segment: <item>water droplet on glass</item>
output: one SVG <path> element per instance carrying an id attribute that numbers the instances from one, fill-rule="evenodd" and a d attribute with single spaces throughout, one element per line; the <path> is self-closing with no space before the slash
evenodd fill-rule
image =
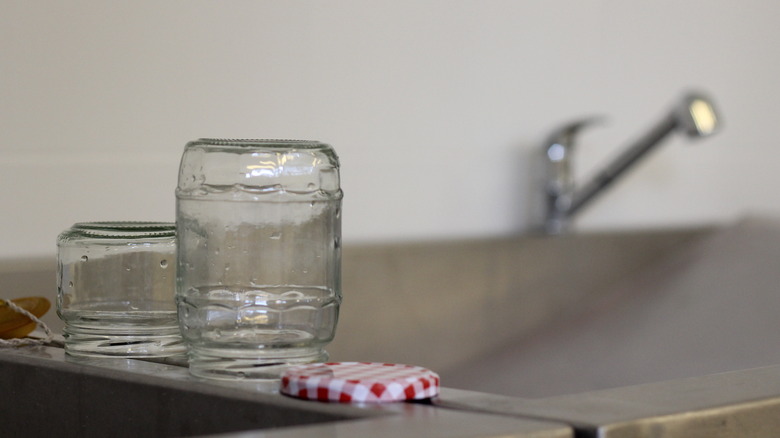
<path id="1" fill-rule="evenodd" d="M 167 268 L 168 264 L 167 260 L 164 259 L 160 261 L 160 265 L 163 269 Z"/>
<path id="2" fill-rule="evenodd" d="M 272 239 L 277 240 L 281 238 L 282 233 L 280 232 L 273 232 L 270 237 Z"/>
<path id="3" fill-rule="evenodd" d="M 307 188 L 310 190 L 314 190 L 316 186 L 315 184 L 310 182 L 310 183 L 307 184 Z"/>
<path id="4" fill-rule="evenodd" d="M 73 288 L 74 285 L 72 281 L 70 281 L 68 285 L 70 288 Z"/>
<path id="5" fill-rule="evenodd" d="M 88 256 L 84 255 L 80 257 L 82 262 L 87 262 L 88 260 Z"/>

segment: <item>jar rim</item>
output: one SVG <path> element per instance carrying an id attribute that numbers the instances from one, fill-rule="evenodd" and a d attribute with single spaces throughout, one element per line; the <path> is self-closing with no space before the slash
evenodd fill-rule
<path id="1" fill-rule="evenodd" d="M 176 234 L 176 224 L 172 222 L 132 221 L 97 221 L 93 222 L 81 222 L 75 223 L 70 230 L 76 232 L 86 237 L 115 238 L 132 238 L 155 237 L 174 237 Z"/>
<path id="2" fill-rule="evenodd" d="M 187 144 L 188 147 L 195 146 L 222 147 L 230 148 L 235 147 L 244 148 L 259 147 L 275 149 L 277 148 L 282 149 L 333 149 L 327 144 L 319 141 L 313 140 L 283 139 L 242 139 L 220 138 L 201 138 L 197 140 L 191 141 Z"/>

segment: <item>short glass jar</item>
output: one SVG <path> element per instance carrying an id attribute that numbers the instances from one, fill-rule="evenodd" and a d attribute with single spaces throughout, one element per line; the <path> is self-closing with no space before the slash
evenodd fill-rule
<path id="1" fill-rule="evenodd" d="M 175 224 L 163 222 L 90 222 L 76 224 L 58 236 L 58 282 L 57 313 L 64 322 L 65 349 L 68 354 L 78 356 L 152 357 L 164 357 L 184 354 L 186 349 L 179 332 L 174 299 L 176 271 L 175 240 Z"/>

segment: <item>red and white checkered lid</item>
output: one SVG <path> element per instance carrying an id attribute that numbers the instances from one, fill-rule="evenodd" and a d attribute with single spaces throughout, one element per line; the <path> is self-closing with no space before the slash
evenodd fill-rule
<path id="1" fill-rule="evenodd" d="M 358 362 L 344 362 L 340 363 L 319 363 L 290 367 L 282 374 L 280 392 L 287 395 L 308 400 L 339 402 L 386 402 L 427 399 L 438 395 L 440 378 L 435 372 L 422 367 L 397 364 Z"/>

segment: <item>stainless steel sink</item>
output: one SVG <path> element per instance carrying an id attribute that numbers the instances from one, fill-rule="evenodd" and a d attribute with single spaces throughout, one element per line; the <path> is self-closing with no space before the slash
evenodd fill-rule
<path id="1" fill-rule="evenodd" d="M 554 237 L 523 235 L 464 240 L 344 245 L 343 264 L 344 301 L 335 341 L 327 347 L 332 359 L 410 363 L 439 371 L 446 386 L 521 397 L 542 397 L 700 375 L 780 363 L 780 349 L 773 347 L 780 320 L 776 315 L 780 302 L 777 286 L 780 282 L 780 220 L 748 218 L 729 225 L 668 229 L 591 232 Z M 0 292 L 4 296 L 45 295 L 54 300 L 54 260 L 0 262 Z M 62 326 L 52 311 L 45 319 L 57 329 Z"/>
<path id="2" fill-rule="evenodd" d="M 55 348 L 0 349 L 0 394 L 5 395 L 0 419 L 8 436 L 183 436 L 213 434 L 272 437 L 437 436 L 573 436 L 634 436 L 777 436 L 780 407 L 779 367 L 712 375 L 716 373 L 780 364 L 780 349 L 776 348 L 780 305 L 780 221 L 749 218 L 727 226 L 546 236 L 510 236 L 471 240 L 344 246 L 344 306 L 335 342 L 328 348 L 333 359 L 412 363 L 438 370 L 447 389 L 433 404 L 400 404 L 377 407 L 330 405 L 289 399 L 262 385 L 220 384 L 193 379 L 183 367 L 133 360 L 74 361 Z M 0 291 L 4 297 L 42 295 L 54 298 L 54 264 L 52 260 L 0 262 Z M 57 328 L 57 317 L 51 313 L 46 320 Z M 629 387 L 625 386 L 683 378 L 669 382 Z"/>
<path id="3" fill-rule="evenodd" d="M 777 346 L 777 337 L 780 332 L 780 292 L 780 223 L 771 220 L 749 219 L 728 227 L 712 229 L 657 257 L 627 271 L 616 270 L 614 278 L 598 287 L 579 310 L 472 358 L 442 372 L 443 377 L 451 386 L 529 398 L 559 395 L 780 364 L 780 350 Z M 621 250 L 627 257 L 642 249 L 628 247 Z M 562 276 L 574 274 L 561 271 Z"/>

